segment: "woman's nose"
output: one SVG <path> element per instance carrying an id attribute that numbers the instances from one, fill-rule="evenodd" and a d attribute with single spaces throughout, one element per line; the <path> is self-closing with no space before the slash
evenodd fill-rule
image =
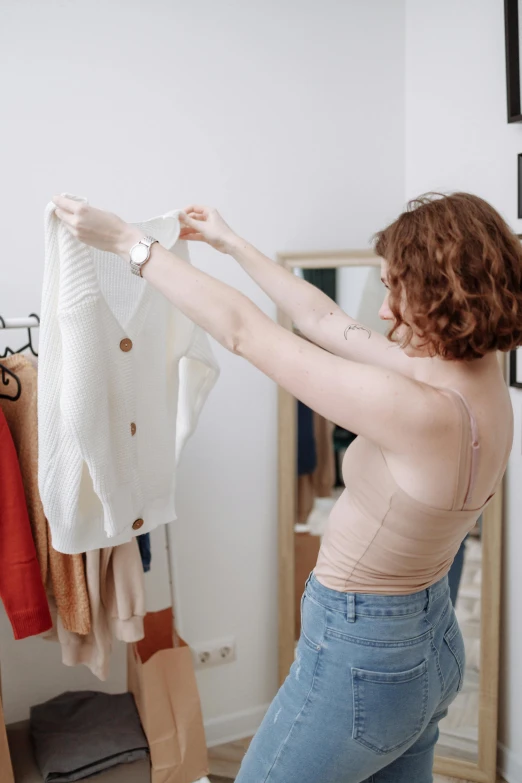
<path id="1" fill-rule="evenodd" d="M 381 306 L 379 312 L 379 318 L 382 320 L 393 320 L 394 317 L 390 309 L 388 302 L 388 297 L 386 297 Z"/>

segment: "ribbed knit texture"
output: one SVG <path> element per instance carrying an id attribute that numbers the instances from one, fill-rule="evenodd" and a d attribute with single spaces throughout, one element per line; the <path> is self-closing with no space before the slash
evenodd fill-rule
<path id="1" fill-rule="evenodd" d="M 18 376 L 21 384 L 21 395 L 17 401 L 1 399 L 0 403 L 7 420 L 19 459 L 28 512 L 43 582 L 47 592 L 54 596 L 58 612 L 64 627 L 69 631 L 81 634 L 88 634 L 91 626 L 90 611 L 83 558 L 81 554 L 66 555 L 53 549 L 48 525 L 43 509 L 38 489 L 37 380 L 37 369 L 26 356 L 16 354 L 3 360 L 3 364 Z"/>
<path id="2" fill-rule="evenodd" d="M 114 255 L 91 249 L 76 240 L 54 214 L 55 206 L 50 203 L 45 212 L 46 259 L 41 314 L 39 374 L 39 486 L 45 512 L 52 532 L 53 547 L 61 552 L 72 554 L 119 544 L 175 518 L 174 485 L 176 467 L 183 445 L 195 428 L 200 411 L 219 373 L 206 334 L 142 279 L 131 274 L 129 264 Z M 178 241 L 180 226 L 177 212 L 172 212 L 135 226 L 188 261 L 187 243 Z M 121 340 L 131 341 L 130 350 L 122 350 Z M 136 435 L 131 435 L 131 423 L 136 426 Z"/>
<path id="3" fill-rule="evenodd" d="M 52 623 L 30 526 L 22 480 L 16 450 L 4 414 L 0 408 L 0 595 L 12 626 L 15 640 L 42 633 L 51 627 Z"/>

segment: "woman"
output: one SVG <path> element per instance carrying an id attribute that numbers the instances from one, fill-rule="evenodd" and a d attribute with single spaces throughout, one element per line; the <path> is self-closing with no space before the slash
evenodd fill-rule
<path id="1" fill-rule="evenodd" d="M 519 241 L 492 207 L 473 195 L 458 193 L 448 196 L 429 195 L 410 204 L 408 210 L 377 236 L 376 251 L 383 258 L 382 277 L 387 292 L 379 315 L 391 323 L 389 341 L 350 318 L 322 292 L 270 261 L 232 231 L 215 210 L 194 205 L 182 217 L 182 239 L 204 242 L 236 259 L 277 305 L 286 311 L 307 341 L 276 325 L 242 294 L 194 268 L 155 243 L 142 276 L 229 350 L 242 356 L 308 406 L 335 423 L 360 436 L 348 450 L 344 464 L 345 492 L 333 510 L 314 574 L 308 580 L 302 606 L 302 632 L 294 665 L 245 757 L 238 779 L 242 783 L 407 783 L 430 782 L 438 723 L 462 686 L 464 663 L 463 641 L 449 597 L 447 573 L 461 543 L 500 484 L 511 448 L 513 427 L 510 401 L 495 351 L 507 351 L 522 342 L 522 254 Z M 139 231 L 112 215 L 58 196 L 57 215 L 81 241 L 128 259 L 131 247 L 142 238 Z"/>

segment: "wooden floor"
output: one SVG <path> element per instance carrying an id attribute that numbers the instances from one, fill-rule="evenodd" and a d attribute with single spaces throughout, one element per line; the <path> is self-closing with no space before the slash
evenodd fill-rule
<path id="1" fill-rule="evenodd" d="M 209 750 L 211 778 L 212 783 L 219 783 L 224 780 L 234 780 L 239 768 L 242 759 L 248 747 L 250 740 L 244 740 L 213 748 Z M 465 783 L 465 781 L 459 780 L 438 775 L 434 775 L 434 783 Z"/>

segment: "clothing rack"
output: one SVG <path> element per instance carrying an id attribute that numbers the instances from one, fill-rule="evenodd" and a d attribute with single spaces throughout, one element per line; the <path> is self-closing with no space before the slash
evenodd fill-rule
<path id="1" fill-rule="evenodd" d="M 0 315 L 0 329 L 27 329 L 28 337 L 28 342 L 24 345 L 14 350 L 10 347 L 6 347 L 3 354 L 0 354 L 0 398 L 15 401 L 19 399 L 21 395 L 21 383 L 19 378 L 13 371 L 2 364 L 1 360 L 16 353 L 22 353 L 29 350 L 33 356 L 37 356 L 37 352 L 33 346 L 31 329 L 40 326 L 40 317 L 34 313 L 25 318 L 19 318 L 5 319 Z"/>
<path id="2" fill-rule="evenodd" d="M 36 781 L 32 765 L 27 763 L 26 759 L 32 756 L 29 738 L 26 727 L 19 723 L 10 737 L 16 737 L 17 748 L 12 759 L 10 749 L 2 703 L 1 678 L 0 679 L 0 783 L 16 783 L 12 764 L 24 757 L 24 776 L 22 782 L 28 774 L 27 780 Z M 0 315 L 0 330 L 21 329 L 27 329 L 29 342 L 15 351 L 10 348 L 5 349 L 5 356 L 0 355 L 0 395 L 12 400 L 17 400 L 21 393 L 21 382 L 14 372 L 2 365 L 2 358 L 28 350 L 36 357 L 37 354 L 32 344 L 31 329 L 40 327 L 40 319 L 37 314 L 33 313 L 26 317 L 5 318 Z M 148 762 L 136 762 L 137 765 L 143 765 L 143 775 L 146 780 L 148 775 Z M 195 783 L 211 783 L 206 777 Z M 10 394 L 2 394 L 2 389 L 7 389 Z M 172 606 L 174 606 L 171 583 L 171 590 Z M 122 778 L 127 770 L 122 770 Z M 13 381 L 17 389 L 13 389 Z"/>
<path id="3" fill-rule="evenodd" d="M 40 322 L 39 316 L 32 314 L 27 317 L 21 317 L 5 319 L 0 315 L 0 329 L 12 329 L 31 328 L 35 328 L 39 326 Z"/>

